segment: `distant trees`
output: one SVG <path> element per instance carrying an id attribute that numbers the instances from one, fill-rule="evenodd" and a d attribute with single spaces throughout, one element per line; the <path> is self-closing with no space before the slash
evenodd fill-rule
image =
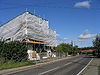
<path id="1" fill-rule="evenodd" d="M 83 47 L 78 49 L 83 50 L 87 50 L 91 49 L 94 50 L 96 48 L 94 47 L 90 46 L 92 47 Z"/>
<path id="2" fill-rule="evenodd" d="M 64 53 L 66 55 L 70 54 L 71 55 L 76 55 L 79 51 L 78 46 L 73 46 L 69 44 L 63 43 L 60 44 L 55 48 L 57 52 Z"/>
<path id="3" fill-rule="evenodd" d="M 93 44 L 96 50 L 97 57 L 99 57 L 100 59 L 100 35 L 99 33 L 96 37 L 96 38 L 93 42 Z"/>

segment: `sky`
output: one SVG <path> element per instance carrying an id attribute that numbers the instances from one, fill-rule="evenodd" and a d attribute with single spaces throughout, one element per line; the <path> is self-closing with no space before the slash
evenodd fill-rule
<path id="1" fill-rule="evenodd" d="M 100 4 L 100 0 L 0 0 L 0 25 L 2 25 L 6 23 L 10 20 L 26 11 L 26 10 L 43 18 L 48 20 L 49 21 L 49 25 L 51 29 L 56 30 L 59 35 L 57 38 L 58 42 L 61 42 L 70 43 L 70 41 L 74 41 L 74 44 L 79 46 L 82 47 L 92 46 L 92 41 L 93 41 L 96 34 L 100 34 Z M 59 40 L 63 40 L 64 41 L 59 41 Z"/>

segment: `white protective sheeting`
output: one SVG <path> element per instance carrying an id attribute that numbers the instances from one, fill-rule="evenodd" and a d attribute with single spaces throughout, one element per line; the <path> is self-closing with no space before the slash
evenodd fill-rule
<path id="1" fill-rule="evenodd" d="M 57 36 L 56 31 L 49 29 L 48 21 L 46 20 L 44 20 L 44 19 L 30 13 L 30 12 L 26 12 L 22 14 L 10 21 L 4 25 L 0 27 L 0 38 L 4 39 L 5 40 L 10 38 L 12 40 L 20 40 L 20 41 L 24 39 L 32 39 L 34 40 L 48 42 L 50 44 L 54 44 L 55 41 Z"/>

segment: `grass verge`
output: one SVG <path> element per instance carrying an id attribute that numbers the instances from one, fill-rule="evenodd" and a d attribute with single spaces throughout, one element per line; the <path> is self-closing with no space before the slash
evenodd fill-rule
<path id="1" fill-rule="evenodd" d="M 98 66 L 98 75 L 100 75 L 100 66 Z"/>
<path id="2" fill-rule="evenodd" d="M 0 70 L 7 69 L 15 68 L 25 66 L 36 64 L 30 61 L 22 62 L 14 62 L 10 61 L 2 64 L 0 64 Z"/>
<path id="3" fill-rule="evenodd" d="M 98 66 L 98 70 L 100 70 L 100 66 Z"/>

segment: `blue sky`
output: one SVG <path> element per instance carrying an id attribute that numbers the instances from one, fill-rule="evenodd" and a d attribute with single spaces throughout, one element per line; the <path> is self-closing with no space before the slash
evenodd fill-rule
<path id="1" fill-rule="evenodd" d="M 1 25 L 7 22 L 17 16 L 25 12 L 25 8 L 26 9 L 32 13 L 34 13 L 48 20 L 49 20 L 50 28 L 56 30 L 59 35 L 58 39 L 59 37 L 60 39 L 69 38 L 64 42 L 68 42 L 72 40 L 78 40 L 79 37 L 87 37 L 82 39 L 87 40 L 83 42 L 76 41 L 75 44 L 80 46 L 81 47 L 87 46 L 91 46 L 92 44 L 93 37 L 90 36 L 97 34 L 100 34 L 100 4 L 100 0 L 0 0 L 0 25 Z M 89 32 L 85 35 L 82 33 L 87 33 L 85 32 Z"/>

